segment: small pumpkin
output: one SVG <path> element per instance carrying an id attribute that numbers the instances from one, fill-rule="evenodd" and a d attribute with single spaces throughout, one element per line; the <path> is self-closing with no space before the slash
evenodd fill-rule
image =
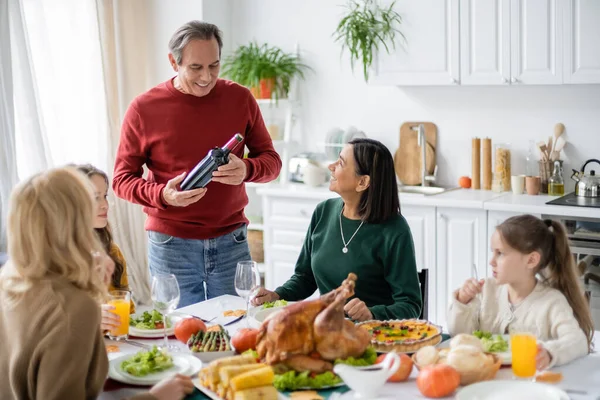
<path id="1" fill-rule="evenodd" d="M 423 367 L 418 374 L 416 383 L 419 390 L 423 395 L 429 398 L 440 398 L 448 396 L 456 390 L 460 383 L 460 375 L 455 369 L 448 365 L 442 364 L 438 364 Z"/>
<path id="2" fill-rule="evenodd" d="M 184 343 L 187 343 L 191 335 L 196 333 L 202 330 L 202 331 L 206 332 L 207 328 L 205 324 L 202 320 L 195 318 L 186 318 L 177 322 L 174 329 L 174 332 L 176 339 Z"/>
<path id="3" fill-rule="evenodd" d="M 259 331 L 257 329 L 247 328 L 242 328 L 237 331 L 231 340 L 231 344 L 235 349 L 240 354 L 250 349 L 256 349 L 257 337 Z"/>
<path id="4" fill-rule="evenodd" d="M 406 381 L 409 377 L 412 371 L 413 367 L 413 361 L 410 357 L 405 354 L 398 354 L 400 358 L 400 366 L 394 374 L 388 378 L 387 382 L 401 382 Z M 382 363 L 385 358 L 386 354 L 380 354 L 376 360 L 376 364 Z"/>
<path id="5" fill-rule="evenodd" d="M 463 176 L 459 178 L 459 186 L 462 188 L 471 188 L 472 182 L 471 178 L 467 176 Z"/>

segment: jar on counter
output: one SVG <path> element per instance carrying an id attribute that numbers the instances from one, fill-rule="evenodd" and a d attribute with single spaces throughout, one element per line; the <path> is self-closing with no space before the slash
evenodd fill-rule
<path id="1" fill-rule="evenodd" d="M 511 160 L 510 145 L 506 143 L 499 143 L 494 145 L 494 176 L 492 184 L 492 190 L 496 192 L 511 191 Z"/>

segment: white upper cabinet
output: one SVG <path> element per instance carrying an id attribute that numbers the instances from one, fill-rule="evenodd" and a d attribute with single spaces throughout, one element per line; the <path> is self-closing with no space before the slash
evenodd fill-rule
<path id="1" fill-rule="evenodd" d="M 559 0 L 511 0 L 510 10 L 511 14 L 511 84 L 563 84 L 562 65 L 563 56 L 562 47 L 562 24 L 559 18 Z"/>
<path id="2" fill-rule="evenodd" d="M 563 36 L 564 60 L 564 83 L 600 83 L 600 0 L 564 0 L 563 21 L 564 32 Z"/>
<path id="3" fill-rule="evenodd" d="M 374 73 L 371 78 L 371 83 L 377 83 L 401 85 L 454 85 L 459 84 L 460 77 L 459 72 L 459 0 L 420 0 L 416 1 L 397 1 L 394 9 L 402 16 L 402 23 L 399 28 L 406 38 L 406 43 L 402 43 L 400 35 L 394 52 L 388 55 L 383 47 L 376 57 Z M 391 4 L 392 0 L 381 0 L 379 5 L 387 7 Z"/>
<path id="4" fill-rule="evenodd" d="M 396 2 L 395 8 L 402 16 L 403 22 L 399 29 L 406 35 L 406 48 L 398 47 L 391 56 L 382 51 L 378 54 L 373 82 L 400 85 L 552 85 L 567 83 L 600 83 L 600 0 L 421 0 Z M 383 6 L 391 4 L 391 0 L 380 0 Z"/>
<path id="5" fill-rule="evenodd" d="M 460 19 L 461 85 L 505 85 L 510 83 L 510 0 L 460 0 Z"/>

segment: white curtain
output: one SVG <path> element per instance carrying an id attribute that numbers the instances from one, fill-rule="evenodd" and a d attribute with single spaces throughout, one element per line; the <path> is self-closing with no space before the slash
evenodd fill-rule
<path id="1" fill-rule="evenodd" d="M 3 209 L 5 188 L 12 187 L 17 176 L 13 171 L 13 182 L 4 179 L 5 152 L 14 158 L 5 162 L 12 166 L 18 166 L 16 171 L 21 179 L 46 168 L 71 163 L 91 163 L 111 175 L 123 113 L 133 97 L 152 86 L 147 80 L 144 70 L 148 64 L 144 49 L 148 29 L 143 25 L 147 8 L 144 0 L 9 0 L 10 32 L 14 110 L 14 128 L 10 128 L 11 120 L 0 111 L 2 131 L 15 132 L 13 136 L 2 135 L 0 167 L 0 191 Z M 120 246 L 127 260 L 130 283 L 137 302 L 147 303 L 150 297 L 144 225 L 145 217 L 140 207 L 118 199 L 111 199 L 110 219 L 116 243 Z M 3 43 L 1 58 L 0 99 L 10 96 L 10 88 L 2 83 L 5 75 L 11 71 L 4 66 L 5 48 Z M 0 30 L 4 39 L 7 24 L 0 23 Z M 9 117 L 13 112 L 6 106 L 6 113 Z"/>
<path id="2" fill-rule="evenodd" d="M 8 1 L 0 1 L 0 253 L 6 252 L 6 219 L 8 202 L 10 193 L 13 186 L 17 181 L 17 175 L 15 151 L 14 116 L 12 71 L 9 14 L 9 6 Z"/>
<path id="3" fill-rule="evenodd" d="M 148 20 L 145 16 L 148 7 L 145 0 L 96 0 L 99 22 L 105 87 L 108 107 L 107 113 L 109 125 L 108 142 L 108 164 L 113 166 L 119 139 L 122 119 L 127 108 L 132 99 L 152 86 L 149 69 L 147 68 L 149 55 L 147 47 L 149 29 L 146 24 Z M 138 302 L 149 304 L 150 298 L 149 273 L 147 259 L 147 242 L 144 227 L 145 217 L 140 206 L 116 198 L 109 216 L 115 237 L 127 260 L 131 286 Z"/>
<path id="4" fill-rule="evenodd" d="M 94 0 L 9 0 L 11 4 L 11 36 L 13 56 L 17 161 L 19 177 L 23 178 L 46 168 L 65 164 L 90 162 L 102 169 L 108 168 L 105 156 L 107 151 L 106 134 L 107 128 L 106 109 L 95 5 Z"/>

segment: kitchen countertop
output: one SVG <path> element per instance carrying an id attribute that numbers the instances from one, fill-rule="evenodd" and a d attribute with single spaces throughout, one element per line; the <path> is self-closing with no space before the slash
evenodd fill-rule
<path id="1" fill-rule="evenodd" d="M 427 196 L 420 194 L 400 193 L 400 205 L 411 205 L 479 209 L 494 211 L 555 215 L 559 216 L 582 217 L 600 219 L 600 208 L 551 205 L 544 204 L 558 197 L 543 195 L 531 196 L 526 194 L 520 195 L 515 195 L 510 192 L 497 193 L 490 191 L 466 189 L 455 189 L 436 195 Z M 289 183 L 290 184 L 266 184 L 258 186 L 257 193 L 261 195 L 270 195 L 295 198 L 322 200 L 339 196 L 328 190 L 327 186 L 317 187 L 312 187 L 302 184 Z"/>
<path id="2" fill-rule="evenodd" d="M 504 211 L 526 213 L 530 213 L 552 215 L 574 217 L 583 217 L 600 219 L 600 208 L 571 206 L 551 205 L 544 204 L 559 197 L 544 195 L 532 196 L 524 194 L 522 195 L 515 195 L 507 192 L 504 196 L 498 197 L 486 202 L 484 206 L 486 210 Z"/>

